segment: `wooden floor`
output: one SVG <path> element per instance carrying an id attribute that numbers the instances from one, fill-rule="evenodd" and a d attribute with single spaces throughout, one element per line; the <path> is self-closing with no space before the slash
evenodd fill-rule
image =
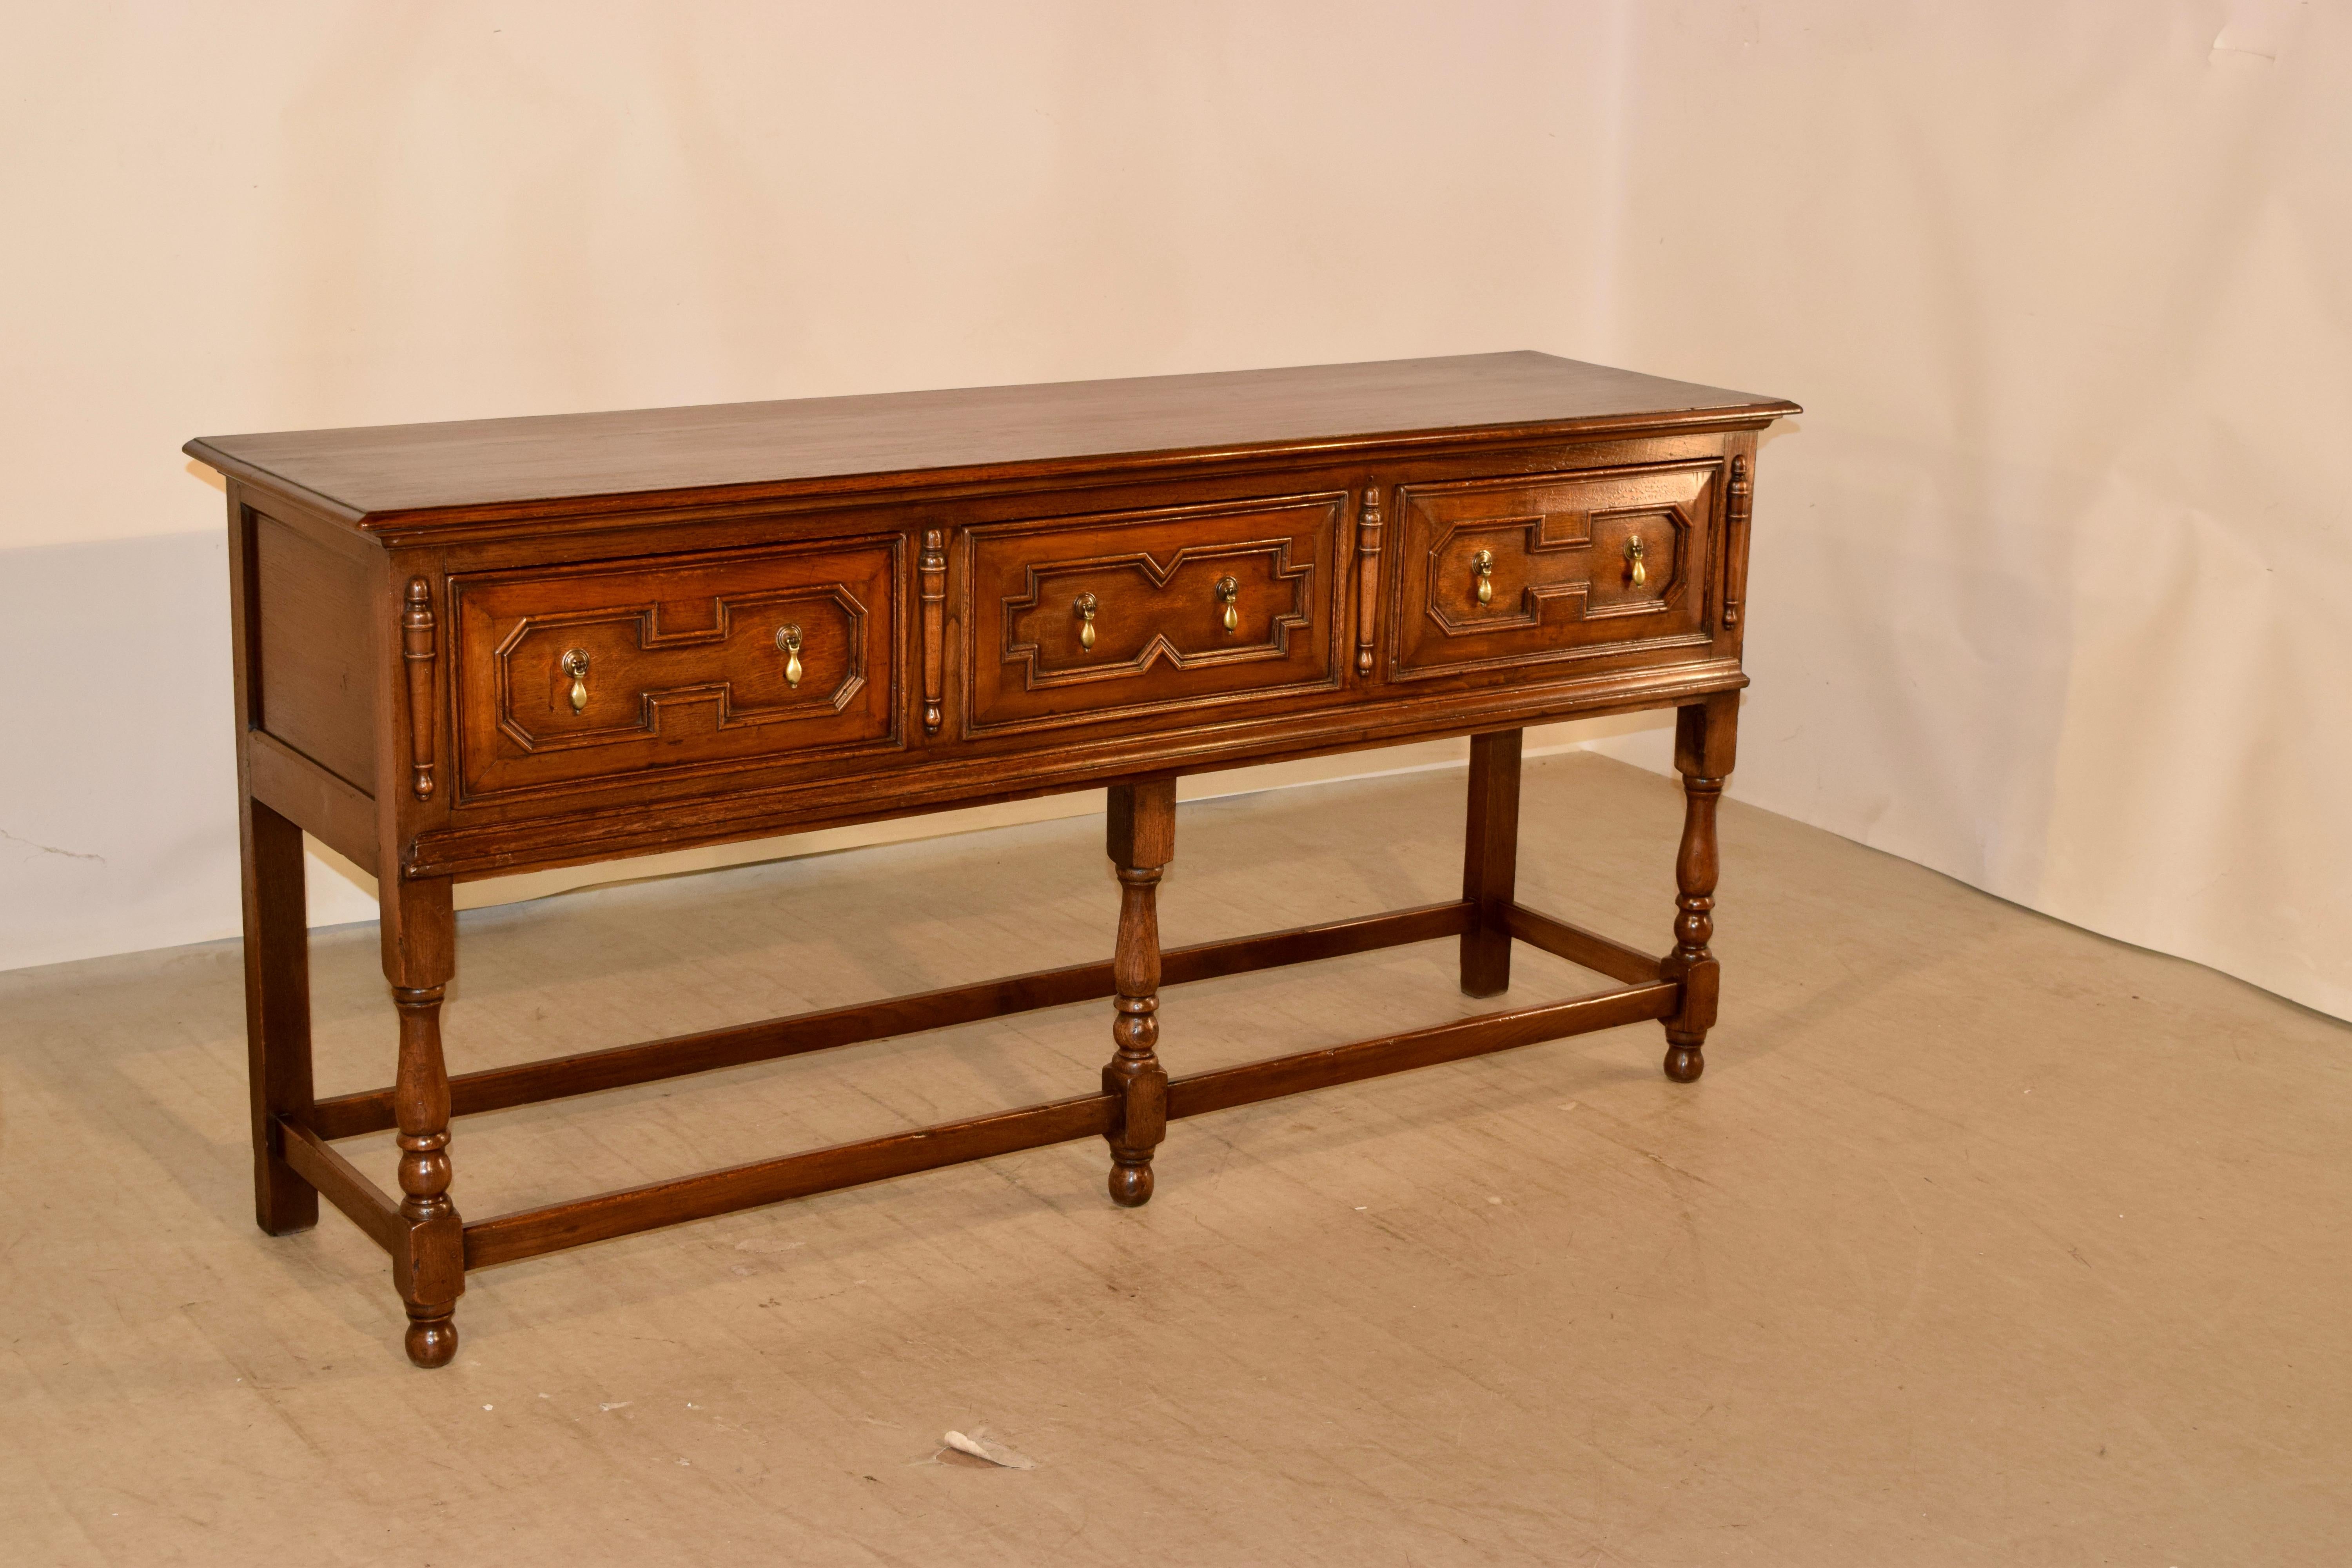
<path id="1" fill-rule="evenodd" d="M 2109 943 L 1790 821 L 1727 803 L 1718 931 L 1725 1006 L 1699 1085 L 1668 1084 L 1650 1024 L 1177 1123 L 1147 1210 L 1109 1205 L 1099 1142 L 1039 1151 L 515 1264 L 472 1276 L 452 1369 L 410 1369 L 383 1255 L 340 1217 L 277 1241 L 250 1224 L 237 953 L 230 943 L 0 974 L 0 1556 L 10 1563 L 855 1564 L 2189 1564 L 2352 1561 L 2352 1030 L 2199 968 Z M 1097 822 L 1053 823 L 613 889 L 468 915 L 446 1026 L 457 1070 L 1104 956 L 1117 908 Z M 479 1214 L 1092 1088 L 1110 1048 L 1108 1005 L 1087 1005 L 458 1122 L 454 1195 Z M 1441 772 L 1186 805 L 1161 904 L 1169 945 L 1454 897 L 1462 775 Z M 1519 896 L 1538 909 L 1664 950 L 1680 805 L 1671 782 L 1582 754 L 1529 764 Z M 1449 942 L 1171 990 L 1160 1050 L 1178 1074 L 1490 1009 L 1456 993 Z M 394 1035 L 371 927 L 317 942 L 321 1092 L 385 1080 Z M 1596 979 L 1522 947 L 1513 1003 L 1593 988 Z M 940 1450 L 946 1429 L 986 1434 L 1035 1459 L 1017 1471 Z M 342 1145 L 389 1180 L 388 1139 Z"/>

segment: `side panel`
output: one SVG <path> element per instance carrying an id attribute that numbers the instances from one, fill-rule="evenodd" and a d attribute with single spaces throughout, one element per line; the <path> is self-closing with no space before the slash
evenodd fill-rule
<path id="1" fill-rule="evenodd" d="M 248 642 L 248 657 L 257 656 L 252 675 L 255 725 L 364 793 L 373 791 L 376 763 L 373 679 L 370 657 L 371 574 L 361 560 L 319 543 L 286 522 L 256 511 L 251 521 L 256 634 Z"/>

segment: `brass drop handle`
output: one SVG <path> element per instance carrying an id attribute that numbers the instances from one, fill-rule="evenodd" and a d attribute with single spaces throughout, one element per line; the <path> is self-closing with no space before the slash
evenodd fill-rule
<path id="1" fill-rule="evenodd" d="M 1491 604 L 1493 592 L 1492 580 L 1493 557 L 1490 550 L 1481 549 L 1475 553 L 1472 563 L 1475 582 L 1475 597 L 1478 605 L 1485 605 Z"/>
<path id="2" fill-rule="evenodd" d="M 1096 644 L 1095 617 L 1097 606 L 1096 595 L 1089 592 L 1079 595 L 1074 602 L 1074 608 L 1081 622 L 1079 636 L 1080 645 L 1083 650 L 1090 651 Z"/>
<path id="3" fill-rule="evenodd" d="M 1628 540 L 1625 549 L 1626 557 L 1630 564 L 1630 579 L 1633 586 L 1638 588 L 1643 586 L 1646 581 L 1645 556 L 1643 542 L 1637 536 Z"/>
<path id="4" fill-rule="evenodd" d="M 1232 575 L 1224 575 L 1214 584 L 1214 594 L 1223 605 L 1222 622 L 1224 631 L 1229 635 L 1237 631 L 1239 624 L 1237 605 L 1238 584 Z"/>
<path id="5" fill-rule="evenodd" d="M 798 624 L 786 624 L 779 628 L 775 639 L 777 647 L 786 655 L 784 672 L 788 686 L 795 689 L 802 681 L 803 668 L 800 656 L 803 641 L 802 629 Z"/>
<path id="6" fill-rule="evenodd" d="M 568 696 L 575 715 L 584 710 L 589 698 L 586 678 L 590 666 L 590 656 L 584 648 L 574 647 L 566 651 L 562 657 L 561 665 L 562 671 L 572 677 L 572 683 Z"/>

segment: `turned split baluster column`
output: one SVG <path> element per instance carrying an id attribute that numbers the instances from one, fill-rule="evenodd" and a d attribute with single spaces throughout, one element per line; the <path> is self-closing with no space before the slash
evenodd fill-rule
<path id="1" fill-rule="evenodd" d="M 408 1357 L 419 1367 L 444 1367 L 453 1359 L 458 1343 L 453 1311 L 464 1287 L 462 1224 L 449 1192 L 453 1171 L 448 1152 L 451 1099 L 440 1031 L 440 1014 L 447 982 L 454 972 L 454 915 L 449 881 L 394 883 L 384 897 L 384 964 L 398 1016 L 400 1039 L 393 1104 L 398 1128 L 400 1213 L 406 1228 L 393 1249 L 393 1277 L 409 1319 L 404 1342 Z"/>
<path id="2" fill-rule="evenodd" d="M 1109 1194 L 1122 1206 L 1140 1206 L 1153 1192 L 1152 1157 L 1165 1132 L 1167 1076 L 1156 1055 L 1160 958 L 1155 890 L 1171 854 L 1176 786 L 1172 777 L 1109 788 L 1107 847 L 1122 889 L 1114 965 L 1116 1055 L 1102 1071 L 1103 1089 L 1120 1100 L 1108 1140 L 1113 1162 L 1108 1179 Z"/>
<path id="3" fill-rule="evenodd" d="M 1685 817 L 1676 861 L 1677 900 L 1676 947 L 1662 963 L 1662 977 L 1681 982 L 1683 993 L 1680 1009 L 1664 1022 L 1668 1044 L 1664 1064 L 1666 1076 L 1678 1082 L 1695 1081 L 1704 1070 L 1703 1046 L 1717 1016 L 1720 969 L 1708 946 L 1713 933 L 1712 913 L 1719 868 L 1716 816 L 1722 788 L 1733 764 L 1738 694 L 1723 693 L 1677 710 L 1675 764 L 1685 782 Z"/>

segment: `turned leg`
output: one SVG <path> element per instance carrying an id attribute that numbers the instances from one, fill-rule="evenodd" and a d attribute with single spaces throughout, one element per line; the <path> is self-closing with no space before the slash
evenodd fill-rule
<path id="1" fill-rule="evenodd" d="M 448 1191 L 452 1177 L 449 1146 L 450 1093 L 441 1039 L 440 1015 L 446 986 L 454 970 L 454 916 L 449 881 L 403 882 L 385 891 L 384 958 L 399 1023 L 398 1063 L 394 1089 L 401 1215 L 406 1228 L 394 1252 L 394 1277 L 409 1319 L 404 1345 L 411 1362 L 421 1367 L 443 1367 L 454 1358 L 458 1340 L 452 1315 L 464 1286 L 462 1225 Z"/>
<path id="2" fill-rule="evenodd" d="M 1460 939 L 1460 986 L 1465 994 L 1478 998 L 1502 994 L 1509 985 L 1511 946 L 1506 918 L 1514 897 L 1522 731 L 1472 736 L 1470 759 L 1463 897 L 1474 906 L 1473 924 Z"/>
<path id="3" fill-rule="evenodd" d="M 249 1103 L 251 1111 L 257 1223 L 267 1234 L 285 1235 L 309 1228 L 318 1222 L 319 1194 L 286 1163 L 277 1116 L 307 1119 L 314 1100 L 308 972 L 307 923 L 302 832 L 295 824 L 247 795 L 241 815 L 244 949 Z"/>
<path id="4" fill-rule="evenodd" d="M 1120 1100 L 1108 1141 L 1113 1161 L 1108 1181 L 1110 1195 L 1122 1206 L 1140 1206 L 1153 1191 L 1152 1153 L 1164 1136 L 1167 1077 L 1155 1053 L 1160 957 L 1156 912 L 1156 889 L 1172 852 L 1175 793 L 1173 777 L 1109 789 L 1107 847 L 1122 889 L 1114 967 L 1116 992 L 1113 1034 L 1117 1053 L 1102 1072 L 1103 1089 Z"/>
<path id="5" fill-rule="evenodd" d="M 1664 1022 L 1668 1046 L 1664 1065 L 1667 1077 L 1681 1083 L 1696 1080 L 1704 1070 L 1704 1040 L 1717 1016 L 1720 968 L 1708 948 L 1719 862 L 1715 816 L 1723 784 L 1733 765 L 1738 694 L 1726 692 L 1677 710 L 1675 764 L 1685 782 L 1685 818 L 1676 861 L 1677 899 L 1676 947 L 1662 964 L 1662 977 L 1681 982 L 1683 992 L 1680 1009 Z"/>

